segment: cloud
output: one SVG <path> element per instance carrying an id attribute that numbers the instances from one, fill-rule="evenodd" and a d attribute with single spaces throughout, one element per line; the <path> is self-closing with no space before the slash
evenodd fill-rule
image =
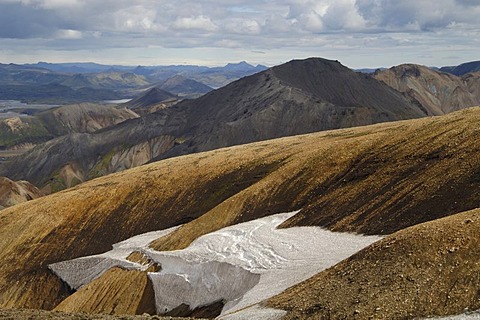
<path id="1" fill-rule="evenodd" d="M 173 27 L 178 30 L 199 30 L 203 31 L 212 32 L 218 30 L 218 27 L 212 22 L 210 18 L 202 15 L 198 16 L 186 17 L 178 17 L 174 23 L 173 22 Z"/>
<path id="2" fill-rule="evenodd" d="M 356 4 L 358 11 L 367 22 L 371 28 L 375 29 L 393 31 L 408 31 L 412 30 L 423 31 L 432 31 L 448 27 L 453 24 L 468 24 L 479 25 L 480 4 L 478 1 L 460 0 L 443 0 L 429 1 L 407 0 L 398 1 L 394 0 L 357 0 Z"/>
<path id="3" fill-rule="evenodd" d="M 415 50 L 429 50 L 427 46 L 441 48 L 460 46 L 466 52 L 478 44 L 480 25 L 480 2 L 476 0 L 258 0 L 233 0 L 227 1 L 207 0 L 197 1 L 187 0 L 18 0 L 0 0 L 0 47 L 10 52 L 22 43 L 22 51 L 28 45 L 45 51 L 60 50 L 72 52 L 79 50 L 93 50 L 97 55 L 100 50 L 123 50 L 128 47 L 139 51 L 175 48 L 208 48 L 212 50 L 244 48 L 248 54 L 257 51 L 265 52 L 264 57 L 281 55 L 273 52 L 309 52 L 321 55 L 338 50 L 350 50 L 351 54 L 365 49 L 383 51 L 392 49 L 392 54 L 404 48 Z M 444 56 L 459 56 L 459 52 L 452 52 Z M 5 39 L 19 39 L 11 42 Z"/>
<path id="4" fill-rule="evenodd" d="M 81 31 L 75 30 L 67 29 L 69 30 L 58 30 L 56 34 L 56 38 L 59 39 L 81 39 L 83 36 Z"/>

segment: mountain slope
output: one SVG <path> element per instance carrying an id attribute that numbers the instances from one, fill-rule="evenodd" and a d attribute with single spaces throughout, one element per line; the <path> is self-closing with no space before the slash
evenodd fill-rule
<path id="1" fill-rule="evenodd" d="M 71 133 L 90 132 L 90 133 L 102 128 L 109 127 L 126 120 L 138 117 L 134 112 L 124 109 L 118 109 L 108 105 L 103 105 L 84 103 L 54 108 L 38 113 L 34 116 L 9 118 L 0 121 L 0 147 L 4 149 L 13 148 L 23 144 L 36 144 L 44 142 L 53 138 Z"/>
<path id="2" fill-rule="evenodd" d="M 0 307 L 54 308 L 73 292 L 47 268 L 49 264 L 108 251 L 112 244 L 146 232 L 184 225 L 150 244 L 155 250 L 170 250 L 184 248 L 200 236 L 227 226 L 282 212 L 302 210 L 289 220 L 293 224 L 324 226 L 334 230 L 367 233 L 390 233 L 412 225 L 479 207 L 480 196 L 478 127 L 480 108 L 474 108 L 439 117 L 397 122 L 284 138 L 169 159 L 90 181 L 73 188 L 0 211 L 0 254 Z M 107 278 L 92 290 L 92 297 L 108 299 L 114 291 L 105 291 Z M 123 273 L 126 281 L 137 274 Z M 119 298 L 124 303 L 130 303 L 129 299 Z"/>
<path id="3" fill-rule="evenodd" d="M 122 104 L 122 107 L 132 110 L 139 114 L 143 115 L 154 112 L 171 105 L 177 102 L 179 98 L 175 95 L 158 87 L 154 87 L 143 94 L 132 100 Z"/>
<path id="4" fill-rule="evenodd" d="M 20 181 L 14 182 L 7 178 L 0 177 L 0 209 L 2 209 L 21 203 L 41 197 L 43 195 L 40 190 L 28 182 L 26 181 Z"/>
<path id="5" fill-rule="evenodd" d="M 444 67 L 440 68 L 440 71 L 445 72 L 447 72 L 458 76 L 462 76 L 468 74 L 466 73 L 471 73 L 480 71 L 480 61 L 471 61 L 473 62 L 469 62 L 461 64 L 457 66 L 452 66 Z"/>
<path id="6" fill-rule="evenodd" d="M 396 91 L 367 75 L 356 73 L 336 62 L 317 58 L 294 61 L 242 79 L 194 100 L 185 100 L 171 107 L 162 109 L 152 114 L 94 134 L 60 139 L 35 149 L 16 161 L 21 167 L 6 164 L 0 168 L 1 173 L 16 179 L 23 178 L 43 186 L 53 177 L 54 173 L 66 165 L 73 163 L 82 170 L 77 174 L 85 179 L 116 171 L 153 160 L 274 138 L 318 131 L 421 117 L 426 115 L 417 104 L 413 104 Z M 116 163 L 119 158 L 128 159 L 120 164 Z M 138 160 L 137 154 L 144 162 Z"/>
<path id="7" fill-rule="evenodd" d="M 394 67 L 384 70 L 376 71 L 374 75 L 376 79 L 384 82 L 396 90 L 404 93 L 408 96 L 420 103 L 429 115 L 439 115 L 465 108 L 475 106 L 480 104 L 480 96 L 477 88 L 480 88 L 480 74 L 476 75 L 469 75 L 466 79 L 449 74 L 433 70 L 424 66 L 409 64 Z"/>
<path id="8" fill-rule="evenodd" d="M 166 80 L 158 87 L 168 92 L 182 96 L 192 96 L 196 95 L 198 96 L 209 92 L 213 90 L 212 88 L 199 82 L 185 77 L 180 75 L 175 76 L 170 78 Z"/>

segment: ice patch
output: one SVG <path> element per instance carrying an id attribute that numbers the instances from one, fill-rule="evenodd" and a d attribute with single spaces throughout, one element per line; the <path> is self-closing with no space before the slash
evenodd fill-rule
<path id="1" fill-rule="evenodd" d="M 280 310 L 262 309 L 254 305 L 281 292 L 289 287 L 307 279 L 346 258 L 381 238 L 377 236 L 364 236 L 346 233 L 334 233 L 318 227 L 296 227 L 285 229 L 276 229 L 280 224 L 298 212 L 279 214 L 224 228 L 198 238 L 187 249 L 164 252 L 158 252 L 148 247 L 150 242 L 173 231 L 175 228 L 139 235 L 114 245 L 112 250 L 104 254 L 57 263 L 50 266 L 53 271 L 74 288 L 78 288 L 94 279 L 110 268 L 115 265 L 133 269 L 146 270 L 147 266 L 125 260 L 131 252 L 138 251 L 161 265 L 161 272 L 150 272 L 149 277 L 154 285 L 157 313 L 166 313 L 183 303 L 193 308 L 208 305 L 223 299 L 225 303 L 220 319 L 229 314 L 228 319 L 250 319 L 255 312 L 255 319 L 272 319 L 281 317 L 284 313 Z"/>

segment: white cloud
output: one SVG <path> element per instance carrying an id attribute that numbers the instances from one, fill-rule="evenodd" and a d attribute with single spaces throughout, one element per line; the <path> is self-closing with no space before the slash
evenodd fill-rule
<path id="1" fill-rule="evenodd" d="M 210 18 L 202 15 L 198 16 L 186 17 L 181 17 L 177 18 L 173 25 L 174 28 L 180 30 L 200 30 L 204 31 L 211 32 L 218 30 L 218 27 L 212 22 Z"/>
<path id="2" fill-rule="evenodd" d="M 82 32 L 81 32 L 77 30 L 72 30 L 68 29 L 70 30 L 58 30 L 56 34 L 56 38 L 59 39 L 81 39 L 82 37 Z"/>

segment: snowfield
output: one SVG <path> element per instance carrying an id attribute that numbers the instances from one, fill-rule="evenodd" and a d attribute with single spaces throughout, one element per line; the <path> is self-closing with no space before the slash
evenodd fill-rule
<path id="1" fill-rule="evenodd" d="M 219 318 L 228 319 L 275 319 L 280 317 L 285 313 L 280 310 L 261 309 L 256 304 L 263 300 L 278 294 L 291 286 L 305 280 L 348 257 L 381 238 L 377 236 L 365 236 L 346 233 L 331 232 L 318 227 L 296 227 L 285 229 L 275 228 L 298 212 L 291 212 L 274 215 L 221 229 L 196 239 L 188 248 L 175 251 L 159 252 L 149 248 L 149 243 L 158 238 L 168 234 L 177 228 L 172 228 L 136 236 L 116 244 L 111 251 L 98 255 L 79 258 L 50 265 L 49 268 L 73 288 L 77 289 L 88 283 L 113 266 L 119 266 L 129 269 L 146 270 L 147 266 L 126 260 L 131 252 L 141 252 L 147 257 L 161 265 L 161 271 L 147 273 L 154 286 L 157 312 L 164 313 L 184 303 L 193 308 L 210 304 L 222 300 L 226 303 Z"/>

